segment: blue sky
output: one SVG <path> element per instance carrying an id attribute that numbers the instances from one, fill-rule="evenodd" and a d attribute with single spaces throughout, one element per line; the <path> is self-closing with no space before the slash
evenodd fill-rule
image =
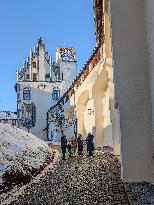
<path id="1" fill-rule="evenodd" d="M 1 0 L 0 5 L 0 76 L 0 110 L 7 110 L 16 111 L 16 94 L 14 90 L 14 85 L 16 82 L 16 69 L 21 67 L 23 62 L 29 55 L 29 50 L 34 47 L 39 37 L 42 36 L 46 44 L 47 51 L 55 60 L 55 51 L 57 42 L 64 47 L 74 46 L 77 56 L 77 66 L 79 71 L 88 58 L 95 46 L 95 36 L 93 6 L 93 0 Z"/>

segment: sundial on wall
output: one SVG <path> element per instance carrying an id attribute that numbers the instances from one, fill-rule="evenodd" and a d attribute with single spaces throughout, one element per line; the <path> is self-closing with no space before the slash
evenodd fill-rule
<path id="1" fill-rule="evenodd" d="M 75 53 L 73 49 L 74 48 L 60 48 L 60 52 L 61 58 L 62 61 L 75 62 Z"/>

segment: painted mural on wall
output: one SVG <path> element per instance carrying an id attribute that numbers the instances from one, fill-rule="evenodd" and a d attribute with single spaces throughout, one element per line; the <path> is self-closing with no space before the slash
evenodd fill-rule
<path id="1" fill-rule="evenodd" d="M 27 128 L 29 130 L 30 128 L 35 126 L 36 118 L 36 107 L 34 103 L 29 104 L 23 103 L 22 108 L 22 115 L 21 122 L 22 126 Z"/>
<path id="2" fill-rule="evenodd" d="M 75 62 L 75 53 L 73 49 L 74 48 L 60 48 L 61 59 L 62 61 Z"/>

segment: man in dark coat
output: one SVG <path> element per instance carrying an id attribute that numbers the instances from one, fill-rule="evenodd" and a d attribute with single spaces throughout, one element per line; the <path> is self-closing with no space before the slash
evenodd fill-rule
<path id="1" fill-rule="evenodd" d="M 62 155 L 63 153 L 62 159 L 65 160 L 66 149 L 67 147 L 67 141 L 66 136 L 62 136 L 61 139 L 61 145 Z"/>
<path id="2" fill-rule="evenodd" d="M 88 156 L 93 156 L 94 146 L 94 141 L 93 143 L 94 136 L 90 133 L 88 133 L 87 140 L 87 148 Z"/>
<path id="3" fill-rule="evenodd" d="M 80 133 L 77 139 L 78 147 L 78 155 L 82 155 L 83 153 L 83 142 L 82 135 Z"/>
<path id="4" fill-rule="evenodd" d="M 73 156 L 72 155 L 72 151 L 71 142 L 69 141 L 67 145 L 68 153 L 69 153 L 69 157 Z"/>

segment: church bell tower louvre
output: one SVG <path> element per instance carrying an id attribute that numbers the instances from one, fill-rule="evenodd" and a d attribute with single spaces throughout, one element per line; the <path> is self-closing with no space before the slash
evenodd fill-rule
<path id="1" fill-rule="evenodd" d="M 46 130 L 43 129 L 46 127 L 46 115 L 49 108 L 55 104 L 59 100 L 69 87 L 73 81 L 76 77 L 77 72 L 76 61 L 75 53 L 73 48 L 61 48 L 59 45 L 56 50 L 56 62 L 52 62 L 52 57 L 48 55 L 48 52 L 46 51 L 45 44 L 42 38 L 40 37 L 34 49 L 30 49 L 30 54 L 28 58 L 23 62 L 22 68 L 16 71 L 16 83 L 15 88 L 17 95 L 17 109 L 18 123 L 18 127 L 22 128 L 30 132 L 36 136 L 44 140 L 47 140 L 47 135 Z"/>

